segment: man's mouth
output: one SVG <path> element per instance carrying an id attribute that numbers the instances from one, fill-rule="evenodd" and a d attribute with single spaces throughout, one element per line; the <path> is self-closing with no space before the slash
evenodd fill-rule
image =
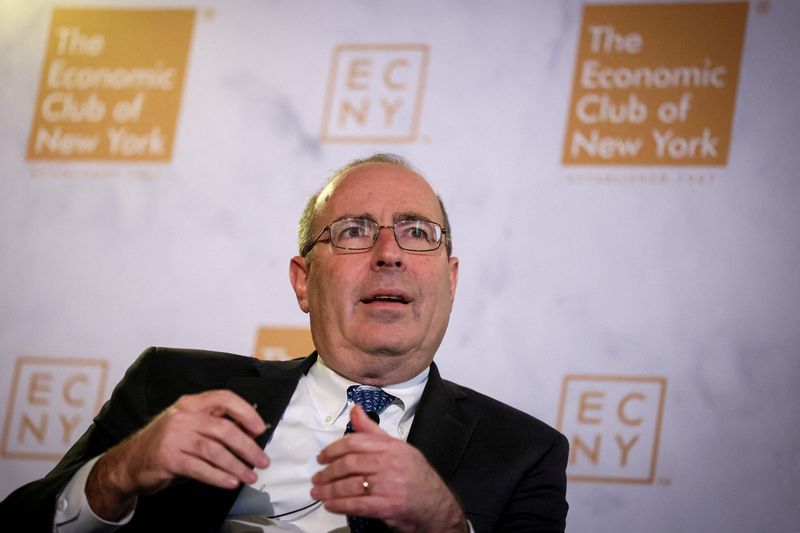
<path id="1" fill-rule="evenodd" d="M 365 304 L 370 304 L 378 302 L 395 303 L 402 304 L 406 304 L 410 303 L 410 299 L 402 294 L 385 294 L 379 293 L 360 300 Z"/>

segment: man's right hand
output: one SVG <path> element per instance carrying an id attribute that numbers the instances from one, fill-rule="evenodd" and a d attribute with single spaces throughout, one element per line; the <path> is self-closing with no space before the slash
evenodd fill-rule
<path id="1" fill-rule="evenodd" d="M 137 496 L 155 493 L 165 488 L 177 477 L 186 477 L 221 488 L 234 489 L 241 483 L 253 483 L 257 478 L 251 467 L 267 468 L 270 460 L 253 438 L 267 430 L 267 426 L 252 406 L 231 391 L 216 390 L 182 397 L 135 434 L 111 449 L 97 461 L 88 477 L 85 492 L 91 509 L 100 517 L 109 521 L 119 521 L 134 509 Z"/>

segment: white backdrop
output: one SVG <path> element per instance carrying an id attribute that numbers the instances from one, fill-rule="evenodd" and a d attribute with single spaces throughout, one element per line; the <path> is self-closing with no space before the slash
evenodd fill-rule
<path id="1" fill-rule="evenodd" d="M 727 164 L 708 167 L 567 166 L 561 162 L 583 7 L 582 1 L 299 2 L 275 1 L 138 2 L 124 6 L 193 8 L 196 12 L 172 156 L 165 162 L 90 161 L 25 159 L 54 2 L 0 1 L 0 292 L 0 396 L 5 455 L 0 461 L 0 497 L 51 469 L 54 459 L 21 458 L 8 451 L 18 444 L 20 410 L 53 392 L 57 383 L 13 376 L 30 357 L 88 359 L 107 362 L 106 396 L 138 353 L 149 345 L 195 347 L 250 354 L 259 326 L 306 326 L 288 284 L 288 258 L 295 253 L 295 225 L 306 199 L 332 170 L 353 158 L 388 150 L 408 157 L 431 181 L 449 208 L 461 270 L 454 315 L 437 359 L 445 377 L 487 393 L 555 425 L 563 406 L 566 425 L 578 408 L 562 395 L 582 375 L 601 388 L 607 378 L 654 376 L 666 383 L 663 404 L 642 402 L 642 416 L 662 410 L 655 451 L 641 460 L 655 468 L 651 479 L 621 483 L 625 468 L 617 463 L 606 480 L 570 481 L 568 530 L 579 532 L 800 532 L 800 208 L 799 156 L 796 130 L 800 120 L 800 3 L 789 0 L 759 1 L 749 6 Z M 424 44 L 429 53 L 416 130 L 410 142 L 325 141 L 320 136 L 335 47 L 352 44 Z M 69 6 L 123 7 L 114 3 L 72 1 Z M 584 404 L 583 420 L 601 412 Z M 665 175 L 666 183 L 638 178 Z M 65 448 L 55 436 L 53 454 Z"/>

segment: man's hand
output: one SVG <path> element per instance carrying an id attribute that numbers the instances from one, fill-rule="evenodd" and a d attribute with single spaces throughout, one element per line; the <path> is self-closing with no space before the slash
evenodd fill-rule
<path id="1" fill-rule="evenodd" d="M 88 477 L 85 492 L 91 508 L 99 517 L 112 521 L 120 520 L 133 509 L 138 495 L 152 494 L 166 487 L 177 477 L 184 477 L 222 488 L 233 489 L 241 483 L 253 483 L 257 478 L 251 467 L 266 468 L 269 464 L 269 458 L 253 439 L 266 430 L 267 426 L 252 406 L 231 391 L 217 390 L 182 397 L 135 434 L 111 449 L 97 461 Z"/>
<path id="2" fill-rule="evenodd" d="M 360 406 L 356 405 L 351 412 L 351 421 L 356 433 L 350 434 L 326 447 L 318 456 L 318 461 L 326 466 L 312 477 L 313 486 L 311 496 L 324 502 L 325 508 L 331 512 L 380 519 L 399 532 L 468 532 L 468 526 L 462 510 L 455 497 L 424 457 L 417 449 L 403 441 L 390 437 L 368 418 Z"/>

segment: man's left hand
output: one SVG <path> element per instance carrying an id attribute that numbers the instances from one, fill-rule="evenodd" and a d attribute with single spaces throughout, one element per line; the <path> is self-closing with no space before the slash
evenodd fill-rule
<path id="1" fill-rule="evenodd" d="M 465 516 L 456 498 L 419 450 L 404 441 L 394 438 L 383 432 L 357 404 L 351 411 L 351 422 L 356 432 L 336 441 L 321 451 L 317 460 L 326 467 L 313 476 L 311 496 L 323 502 L 327 510 L 335 513 L 379 519 L 399 532 L 464 532 L 469 530 Z"/>

